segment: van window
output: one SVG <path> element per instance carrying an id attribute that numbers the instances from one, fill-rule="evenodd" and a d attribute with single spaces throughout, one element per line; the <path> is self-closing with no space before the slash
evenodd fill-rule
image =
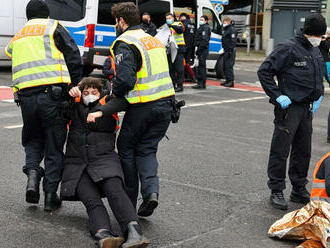
<path id="1" fill-rule="evenodd" d="M 221 26 L 217 18 L 214 13 L 211 9 L 203 7 L 203 15 L 207 16 L 209 20 L 208 22 L 212 32 L 217 34 L 221 35 Z"/>
<path id="2" fill-rule="evenodd" d="M 113 5 L 122 2 L 131 2 L 135 3 L 137 1 L 121 0 L 99 0 L 98 13 L 98 20 L 97 22 L 98 24 L 115 25 L 116 23 L 115 19 L 112 17 L 111 12 Z"/>
<path id="3" fill-rule="evenodd" d="M 73 22 L 78 21 L 84 18 L 85 17 L 86 9 L 86 0 L 45 0 L 49 8 L 50 12 L 50 18 L 58 20 L 68 21 L 72 21 Z"/>

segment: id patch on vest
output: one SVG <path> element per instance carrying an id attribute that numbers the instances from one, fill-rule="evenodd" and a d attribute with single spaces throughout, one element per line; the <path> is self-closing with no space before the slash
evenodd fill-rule
<path id="1" fill-rule="evenodd" d="M 16 34 L 12 41 L 12 42 L 19 39 L 30 36 L 43 36 L 45 32 L 46 26 L 47 25 L 42 25 L 36 24 L 38 25 L 29 25 L 22 28 L 21 31 Z"/>
<path id="2" fill-rule="evenodd" d="M 123 57 L 123 54 L 117 54 L 116 57 L 116 64 L 118 64 L 122 61 Z"/>
<path id="3" fill-rule="evenodd" d="M 157 48 L 164 48 L 164 45 L 157 39 L 153 37 L 148 37 L 150 36 L 146 37 L 145 37 L 141 39 L 140 40 L 143 45 L 146 49 L 147 50 L 149 50 Z"/>
<path id="4" fill-rule="evenodd" d="M 294 66 L 299 67 L 306 67 L 307 66 L 307 62 L 305 61 L 296 61 L 295 63 L 294 61 Z"/>

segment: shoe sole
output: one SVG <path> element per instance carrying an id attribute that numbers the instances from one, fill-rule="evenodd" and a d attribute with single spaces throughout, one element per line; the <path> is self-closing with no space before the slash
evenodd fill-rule
<path id="1" fill-rule="evenodd" d="M 138 216 L 143 217 L 147 217 L 152 215 L 154 211 L 157 207 L 158 205 L 158 201 L 156 200 L 150 200 L 147 205 L 146 210 L 147 211 L 138 212 Z"/>
<path id="2" fill-rule="evenodd" d="M 26 202 L 33 204 L 37 204 L 39 203 L 40 195 L 38 192 L 33 189 L 27 189 L 26 194 Z"/>
<path id="3" fill-rule="evenodd" d="M 310 199 L 306 200 L 308 199 L 304 200 L 295 196 L 290 195 L 292 196 L 290 196 L 290 201 L 297 203 L 299 203 L 306 204 L 310 202 Z"/>
<path id="4" fill-rule="evenodd" d="M 99 246 L 102 248 L 118 248 L 124 243 L 124 239 L 120 237 L 111 237 L 113 238 L 108 238 L 104 240 L 103 241 L 101 245 Z"/>
<path id="5" fill-rule="evenodd" d="M 47 206 L 44 207 L 44 211 L 49 212 L 51 212 L 59 209 L 60 207 L 61 209 L 61 205 L 53 207 Z"/>
<path id="6" fill-rule="evenodd" d="M 287 210 L 288 208 L 288 206 L 284 206 L 273 203 L 270 199 L 270 203 L 274 208 L 282 210 Z"/>
<path id="7" fill-rule="evenodd" d="M 142 248 L 147 247 L 150 243 L 150 241 L 148 240 L 142 240 L 142 241 L 131 244 L 125 245 L 126 244 L 122 245 L 122 248 Z"/>

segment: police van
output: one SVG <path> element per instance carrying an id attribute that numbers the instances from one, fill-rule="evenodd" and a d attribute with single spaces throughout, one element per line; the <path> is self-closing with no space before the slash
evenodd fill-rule
<path id="1" fill-rule="evenodd" d="M 50 9 L 50 17 L 54 19 L 60 20 L 62 25 L 69 31 L 79 48 L 83 59 L 85 75 L 89 74 L 95 68 L 100 68 L 109 54 L 109 47 L 116 38 L 115 25 L 115 21 L 111 14 L 111 9 L 114 4 L 121 2 L 132 2 L 137 5 L 141 13 L 146 12 L 150 13 L 152 21 L 158 28 L 166 22 L 165 13 L 170 12 L 174 12 L 177 17 L 184 12 L 188 14 L 195 25 L 198 28 L 200 16 L 205 15 L 209 17 L 209 22 L 212 32 L 210 43 L 210 53 L 207 62 L 207 68 L 212 71 L 216 71 L 218 77 L 223 76 L 222 67 L 222 56 L 223 52 L 221 38 L 221 23 L 209 0 L 136 0 L 132 1 L 126 0 L 44 0 L 48 5 Z M 29 0 L 4 0 L 3 6 L 0 11 L 0 49 L 3 51 L 4 46 L 9 42 L 11 37 L 22 27 L 25 22 L 25 7 Z M 4 61 L 5 57 L 1 52 L 0 61 Z M 7 25 L 8 30 L 2 29 Z M 2 22 L 3 18 L 7 21 Z"/>

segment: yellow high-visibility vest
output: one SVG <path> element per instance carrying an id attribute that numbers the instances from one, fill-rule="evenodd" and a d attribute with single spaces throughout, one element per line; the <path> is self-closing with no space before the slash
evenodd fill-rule
<path id="1" fill-rule="evenodd" d="M 169 29 L 171 30 L 174 37 L 176 41 L 176 44 L 179 45 L 183 45 L 183 46 L 185 45 L 184 34 L 182 33 L 180 34 L 176 33 L 176 31 L 172 28 Z M 174 22 L 173 25 L 177 26 L 181 25 L 182 26 L 184 25 L 180 22 Z"/>
<path id="2" fill-rule="evenodd" d="M 26 23 L 24 27 L 17 33 L 5 49 L 5 53 L 12 59 L 12 75 L 13 87 L 14 93 L 22 89 L 44 85 L 49 85 L 61 83 L 71 84 L 71 81 L 68 69 L 62 52 L 56 47 L 54 39 L 54 33 L 58 25 L 58 21 L 50 19 L 32 19 Z"/>
<path id="3" fill-rule="evenodd" d="M 175 95 L 172 81 L 169 74 L 169 69 L 165 47 L 157 38 L 153 37 L 146 33 L 141 29 L 136 30 L 129 30 L 125 32 L 114 41 L 110 49 L 111 54 L 114 58 L 114 47 L 118 41 L 124 42 L 128 44 L 133 45 L 139 50 L 142 58 L 142 68 L 137 73 L 137 81 L 133 89 L 127 94 L 126 99 L 130 104 L 143 103 L 149 102 Z"/>

